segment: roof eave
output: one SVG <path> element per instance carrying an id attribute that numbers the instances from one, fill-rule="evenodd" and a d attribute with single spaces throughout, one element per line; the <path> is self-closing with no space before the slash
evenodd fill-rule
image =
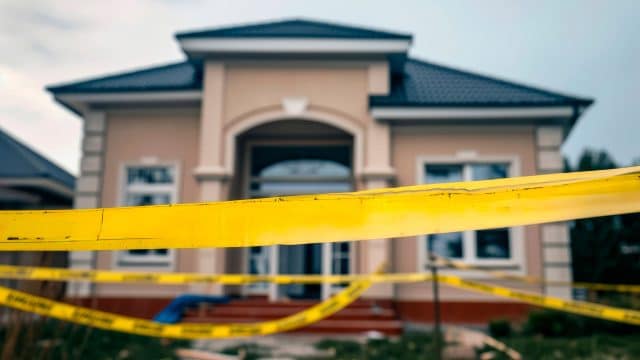
<path id="1" fill-rule="evenodd" d="M 372 116 L 379 120 L 440 120 L 445 119 L 449 120 L 470 119 L 558 119 L 572 119 L 575 115 L 575 107 L 570 105 L 558 106 L 489 106 L 485 105 L 481 106 L 466 105 L 446 106 L 378 106 L 372 105 L 370 109 Z"/>
<path id="2" fill-rule="evenodd" d="M 202 91 L 198 88 L 181 89 L 176 90 L 140 90 L 118 91 L 104 91 L 64 92 L 58 93 L 52 92 L 55 101 L 75 114 L 82 117 L 93 105 L 109 104 L 122 103 L 120 104 L 151 103 L 163 103 L 170 102 L 174 103 L 195 102 L 200 101 L 202 97 Z"/>
<path id="3" fill-rule="evenodd" d="M 187 54 L 197 53 L 222 54 L 251 54 L 258 55 L 281 54 L 384 54 L 407 53 L 411 45 L 411 39 L 355 39 L 333 38 L 312 38 L 278 37 L 274 38 L 262 37 L 255 37 L 251 38 L 190 38 L 178 39 L 181 49 Z"/>

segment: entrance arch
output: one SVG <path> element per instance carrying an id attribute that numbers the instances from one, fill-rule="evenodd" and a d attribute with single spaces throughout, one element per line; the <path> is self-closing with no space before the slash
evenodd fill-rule
<path id="1" fill-rule="evenodd" d="M 319 122 L 297 117 L 263 122 L 237 134 L 234 142 L 237 149 L 228 149 L 237 159 L 235 185 L 241 190 L 237 195 L 242 198 L 250 198 L 317 193 L 351 191 L 355 189 L 355 137 L 351 133 L 323 122 Z M 243 251 L 244 272 L 255 274 L 347 274 L 354 271 L 355 250 L 351 243 L 347 243 L 262 247 L 249 248 Z M 272 285 L 255 285 L 247 288 L 251 294 L 266 294 L 273 300 L 280 298 L 308 298 L 315 299 L 329 297 L 338 287 L 329 285 Z"/>
<path id="2" fill-rule="evenodd" d="M 238 137 L 254 128 L 264 124 L 287 120 L 300 120 L 321 123 L 341 130 L 349 134 L 353 137 L 353 171 L 356 176 L 362 173 L 364 165 L 364 134 L 363 125 L 356 120 L 349 117 L 324 110 L 310 109 L 295 114 L 280 109 L 276 110 L 266 110 L 252 113 L 235 119 L 225 128 L 224 135 L 224 167 L 228 173 L 233 173 L 234 165 L 237 160 L 235 151 Z"/>

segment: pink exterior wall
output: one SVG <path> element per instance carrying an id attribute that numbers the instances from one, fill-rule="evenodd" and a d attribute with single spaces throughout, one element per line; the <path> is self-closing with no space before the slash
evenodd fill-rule
<path id="1" fill-rule="evenodd" d="M 319 62 L 301 63 L 284 62 L 271 65 L 231 64 L 226 66 L 225 83 L 224 118 L 227 126 L 242 117 L 254 112 L 272 108 L 281 108 L 283 98 L 290 97 L 302 97 L 307 98 L 310 106 L 322 108 L 348 116 L 353 119 L 364 123 L 368 118 L 368 82 L 369 72 L 366 64 L 352 64 L 341 66 L 326 66 Z"/>
<path id="2" fill-rule="evenodd" d="M 155 158 L 158 163 L 167 162 L 177 163 L 180 171 L 179 178 L 178 202 L 198 202 L 198 185 L 192 173 L 197 164 L 199 113 L 197 109 L 173 110 L 151 110 L 107 113 L 106 147 L 102 199 L 103 207 L 120 206 L 120 191 L 123 179 L 122 168 L 124 163 L 138 163 L 144 158 Z M 185 286 L 136 285 L 134 289 L 131 285 L 105 284 L 97 284 L 97 292 L 104 295 L 135 294 L 140 297 L 171 296 L 185 291 Z M 195 271 L 196 249 L 176 250 L 175 271 L 186 272 Z M 113 269 L 112 252 L 98 252 L 97 263 L 100 269 Z M 129 268 L 125 270 L 144 270 L 140 268 Z"/>
<path id="3" fill-rule="evenodd" d="M 447 126 L 423 125 L 421 126 L 396 126 L 392 128 L 392 161 L 397 174 L 397 186 L 412 185 L 418 183 L 418 158 L 438 156 L 455 158 L 458 152 L 476 153 L 477 157 L 490 156 L 518 157 L 520 165 L 520 175 L 534 175 L 536 171 L 534 126 L 497 126 L 487 125 L 469 126 L 457 125 Z M 413 272 L 418 270 L 418 243 L 415 237 L 394 239 L 393 263 L 395 272 Z M 525 257 L 527 274 L 541 276 L 541 244 L 538 226 L 527 226 L 524 230 Z M 396 286 L 396 299 L 407 300 L 431 299 L 431 284 L 403 284 Z M 489 296 L 477 295 L 464 291 L 445 287 L 442 292 L 443 299 L 454 299 L 500 301 L 504 300 Z"/>
<path id="4" fill-rule="evenodd" d="M 216 68 L 215 76 L 223 76 L 219 106 L 211 109 L 220 114 L 223 135 L 232 126 L 246 117 L 259 112 L 282 108 L 283 99 L 289 97 L 305 97 L 309 108 L 335 114 L 357 124 L 362 128 L 363 142 L 372 142 L 363 148 L 365 165 L 385 163 L 389 153 L 382 148 L 387 140 L 388 130 L 374 125 L 368 109 L 368 96 L 371 91 L 384 92 L 386 67 L 372 69 L 366 64 L 353 63 L 342 66 L 322 66 L 318 63 L 257 65 L 249 63 L 232 63 Z M 121 169 L 124 163 L 135 163 L 146 157 L 155 157 L 158 162 L 178 162 L 180 167 L 179 202 L 195 202 L 201 200 L 201 188 L 193 174 L 201 160 L 200 125 L 203 121 L 200 109 L 188 109 L 107 112 L 107 123 L 102 206 L 119 206 Z M 391 166 L 396 170 L 397 186 L 417 184 L 417 158 L 421 156 L 455 156 L 459 151 L 474 152 L 479 156 L 514 156 L 519 159 L 520 175 L 533 175 L 536 171 L 534 126 L 458 125 L 445 126 L 439 125 L 403 126 L 391 125 L 390 148 Z M 394 272 L 413 272 L 418 269 L 417 242 L 415 238 L 404 238 L 391 241 L 391 258 Z M 140 286 L 133 290 L 130 286 L 110 285 L 97 285 L 98 293 L 104 296 L 130 295 L 154 297 L 171 296 L 188 290 L 186 286 Z M 542 268 L 540 235 L 538 226 L 529 226 L 524 229 L 526 273 L 539 276 Z M 425 300 L 431 297 L 430 285 L 422 284 L 395 286 L 395 298 L 402 300 Z M 175 271 L 187 272 L 199 270 L 197 250 L 178 250 Z M 452 289 L 444 289 L 443 299 L 452 299 L 501 301 L 493 297 L 479 296 Z M 355 255 L 356 272 L 366 272 L 369 259 L 365 243 L 357 243 Z M 104 252 L 98 255 L 98 268 L 112 268 L 112 254 Z M 227 261 L 241 262 L 243 257 L 237 252 L 219 252 Z M 233 187 L 227 182 L 222 182 L 223 200 Z M 212 146 L 218 153 L 225 153 L 225 144 L 221 142 Z M 355 183 L 358 188 L 365 188 L 365 182 L 358 178 Z M 227 265 L 226 270 L 239 271 L 239 266 Z M 238 174 L 234 174 L 233 181 L 240 181 Z"/>

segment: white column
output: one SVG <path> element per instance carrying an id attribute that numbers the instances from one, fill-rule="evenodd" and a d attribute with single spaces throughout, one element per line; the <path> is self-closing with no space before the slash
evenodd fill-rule
<path id="1" fill-rule="evenodd" d="M 199 151 L 199 162 L 194 174 L 199 183 L 201 201 L 216 201 L 225 200 L 222 190 L 224 182 L 228 180 L 231 174 L 222 164 L 224 144 L 222 133 L 223 129 L 225 68 L 222 62 L 206 62 L 204 66 L 203 92 L 201 109 Z M 208 274 L 221 273 L 225 271 L 225 249 L 203 248 L 198 250 L 197 272 Z M 193 284 L 190 289 L 195 292 L 215 294 L 222 294 L 222 285 L 203 285 Z"/>
<path id="2" fill-rule="evenodd" d="M 546 281 L 572 282 L 572 278 L 570 241 L 568 224 L 564 222 L 541 224 L 543 276 Z M 537 163 L 538 173 L 551 173 L 563 171 L 563 160 L 560 148 L 564 137 L 564 129 L 560 126 L 541 126 L 536 129 Z M 572 297 L 572 288 L 568 286 L 545 286 L 544 290 L 547 295 L 569 299 Z"/>
<path id="3" fill-rule="evenodd" d="M 395 172 L 391 165 L 391 137 L 389 124 L 380 122 L 370 118 L 366 131 L 365 147 L 366 151 L 366 165 L 361 175 L 366 189 L 372 189 L 388 187 L 391 181 L 395 177 Z M 367 240 L 360 248 L 365 252 L 365 262 L 361 268 L 364 273 L 371 273 L 376 271 L 381 264 L 386 264 L 388 270 L 392 269 L 392 243 L 390 239 Z M 364 296 L 370 298 L 389 299 L 393 297 L 394 289 L 394 285 L 390 283 L 385 283 L 381 284 L 376 284 L 366 291 Z"/>
<path id="4" fill-rule="evenodd" d="M 104 112 L 92 111 L 84 113 L 83 139 L 82 142 L 82 154 L 80 166 L 80 175 L 77 180 L 74 198 L 74 208 L 96 208 L 100 206 L 101 200 L 104 148 L 106 125 L 106 117 Z M 69 253 L 69 267 L 73 269 L 86 270 L 95 268 L 95 252 L 89 251 L 74 251 Z M 86 297 L 91 295 L 93 285 L 87 282 L 69 282 L 67 289 L 67 297 Z"/>

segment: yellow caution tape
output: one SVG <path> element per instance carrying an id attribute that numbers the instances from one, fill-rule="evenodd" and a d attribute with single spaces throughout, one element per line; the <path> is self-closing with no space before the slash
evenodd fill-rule
<path id="1" fill-rule="evenodd" d="M 361 275 L 344 290 L 325 301 L 302 312 L 277 320 L 251 324 L 159 324 L 151 321 L 123 316 L 61 303 L 15 290 L 0 287 L 0 304 L 21 310 L 72 322 L 104 329 L 144 335 L 172 338 L 222 338 L 271 334 L 291 330 L 305 326 L 325 318 L 347 306 L 363 293 L 375 281 L 414 282 L 430 280 L 430 276 L 426 274 L 394 274 L 392 278 L 382 275 Z M 437 279 L 442 283 L 465 289 L 513 299 L 538 306 L 614 321 L 637 325 L 640 325 L 640 312 L 584 302 L 565 300 L 553 297 L 518 291 L 463 279 L 455 276 L 439 275 Z"/>
<path id="2" fill-rule="evenodd" d="M 82 270 L 58 268 L 0 265 L 0 278 L 11 279 L 57 281 L 84 281 L 104 283 L 137 283 L 160 284 L 185 284 L 194 283 L 236 285 L 264 282 L 271 282 L 279 284 L 292 284 L 347 283 L 357 281 L 368 281 L 372 283 L 389 282 L 417 282 L 431 280 L 431 275 L 426 273 L 394 274 L 362 274 L 340 275 L 267 275 L 179 273 L 135 272 L 122 272 L 103 270 Z"/>
<path id="3" fill-rule="evenodd" d="M 425 185 L 347 193 L 269 198 L 211 203 L 75 210 L 0 211 L 0 251 L 28 250 L 108 250 L 170 248 L 233 247 L 312 243 L 386 238 L 477 229 L 504 227 L 640 211 L 640 167 L 609 170 L 546 175 L 471 182 Z"/>
<path id="4" fill-rule="evenodd" d="M 426 273 L 364 274 L 334 275 L 268 275 L 234 274 L 171 273 L 145 272 L 127 272 L 104 270 L 83 270 L 59 268 L 0 265 L 0 278 L 22 280 L 67 281 L 83 281 L 101 283 L 131 283 L 164 284 L 188 284 L 192 283 L 213 284 L 239 285 L 262 282 L 281 284 L 308 284 L 329 283 L 334 284 L 365 280 L 375 283 L 390 282 L 418 282 L 431 280 L 431 275 Z M 438 257 L 438 261 L 442 264 L 463 270 L 477 270 L 482 271 L 497 278 L 539 284 L 558 286 L 571 286 L 598 290 L 636 293 L 640 292 L 640 285 L 585 283 L 577 283 L 553 281 L 543 281 L 538 278 L 530 276 L 521 276 L 499 271 L 493 271 L 480 267 L 444 258 Z"/>
<path id="5" fill-rule="evenodd" d="M 439 282 L 460 288 L 493 295 L 501 297 L 509 298 L 541 307 L 597 318 L 636 325 L 640 325 L 640 311 L 630 310 L 585 302 L 561 299 L 555 297 L 514 290 L 506 288 L 477 282 L 450 275 L 438 275 L 437 279 Z"/>
<path id="6" fill-rule="evenodd" d="M 179 324 L 162 324 L 147 320 L 114 314 L 71 305 L 47 299 L 4 287 L 0 287 L 0 304 L 17 309 L 88 326 L 109 330 L 135 334 L 168 338 L 196 339 L 203 338 L 226 338 L 265 335 L 293 330 L 313 323 L 323 319 L 346 307 L 361 295 L 372 283 L 367 280 L 358 280 L 334 296 L 308 309 L 281 319 L 256 323 L 206 324 L 187 323 Z"/>
<path id="7" fill-rule="evenodd" d="M 490 270 L 477 265 L 473 265 L 462 262 L 438 256 L 436 256 L 437 262 L 456 269 L 481 271 L 496 278 L 511 280 L 533 284 L 544 284 L 550 286 L 563 286 L 596 290 L 617 292 L 640 293 L 640 285 L 624 284 L 610 284 L 598 283 L 576 282 L 554 281 L 546 281 L 534 276 L 527 276 L 512 274 L 507 272 Z M 0 269 L 0 278 L 2 275 L 2 269 Z"/>

